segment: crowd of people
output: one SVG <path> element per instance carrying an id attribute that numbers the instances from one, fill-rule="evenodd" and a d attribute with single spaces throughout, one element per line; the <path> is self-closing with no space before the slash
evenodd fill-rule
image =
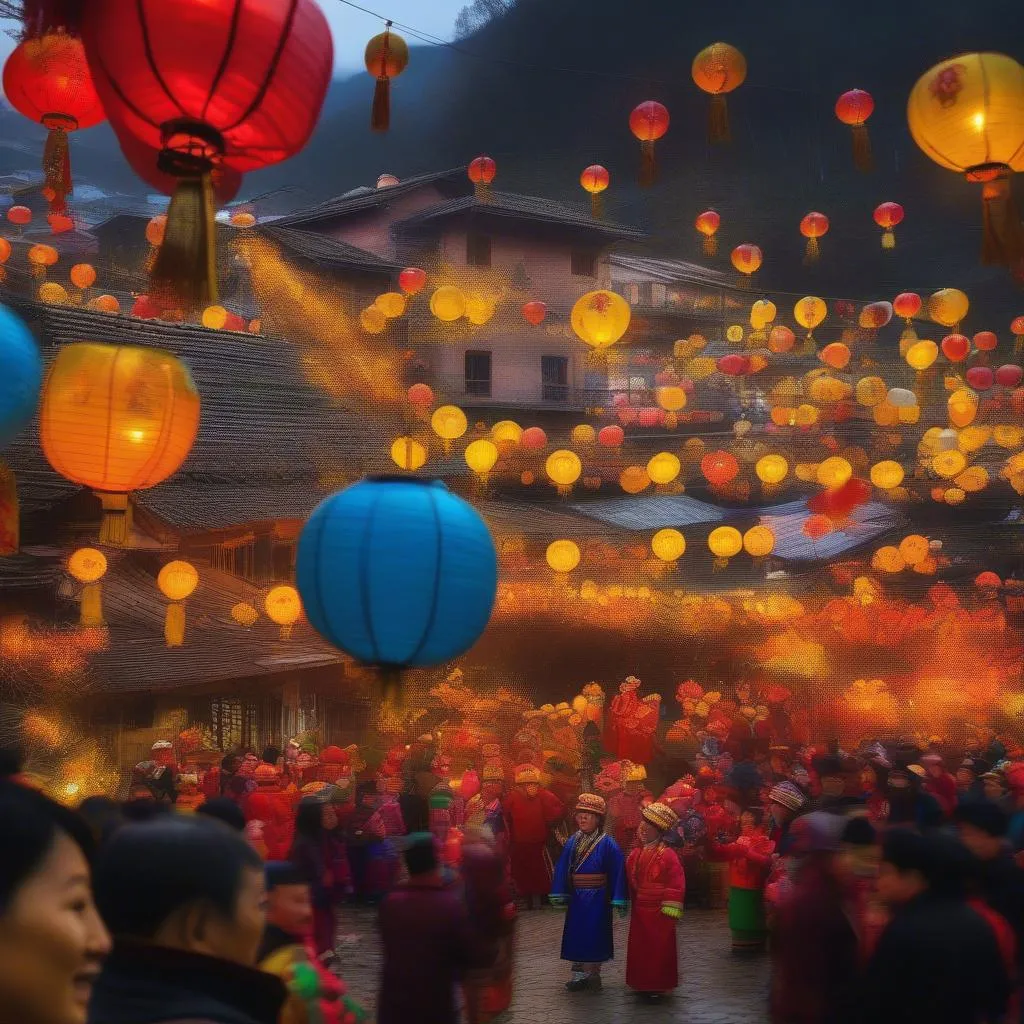
<path id="1" fill-rule="evenodd" d="M 516 924 L 521 913 L 565 913 L 561 950 L 570 994 L 602 990 L 602 966 L 615 956 L 614 915 L 628 916 L 625 982 L 643 1002 L 659 1003 L 681 984 L 677 929 L 687 907 L 727 910 L 734 956 L 770 955 L 772 1024 L 857 1024 L 868 1021 L 991 1024 L 1020 1020 L 1024 999 L 1024 757 L 1007 738 L 979 726 L 966 752 L 917 740 L 815 748 L 794 735 L 792 714 L 777 692 L 763 704 L 747 685 L 728 698 L 685 682 L 677 695 L 684 717 L 668 730 L 693 736 L 693 744 L 673 746 L 656 727 L 658 701 L 638 696 L 639 680 L 628 679 L 604 715 L 604 692 L 593 683 L 572 703 L 518 711 L 516 722 L 454 720 L 405 743 L 395 739 L 374 765 L 355 747 L 313 746 L 303 737 L 261 752 L 238 750 L 198 766 L 181 741 L 161 740 L 133 774 L 127 801 L 92 796 L 75 811 L 49 801 L 8 763 L 0 787 L 0 992 L 22 1024 L 149 1024 L 185 1020 L 218 1024 L 360 1024 L 367 1012 L 348 995 L 336 946 L 339 926 L 350 904 L 376 905 L 384 957 L 375 1017 L 381 1024 L 486 1022 L 511 1005 Z"/>

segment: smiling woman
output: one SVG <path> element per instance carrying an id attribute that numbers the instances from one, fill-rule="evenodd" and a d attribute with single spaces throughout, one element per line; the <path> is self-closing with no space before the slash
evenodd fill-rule
<path id="1" fill-rule="evenodd" d="M 0 755 L 0 1001 L 6 1018 L 26 1024 L 83 1024 L 94 981 L 111 944 L 93 903 L 88 858 L 93 844 L 88 827 L 76 813 L 53 802 L 16 779 L 18 760 L 4 751 Z"/>

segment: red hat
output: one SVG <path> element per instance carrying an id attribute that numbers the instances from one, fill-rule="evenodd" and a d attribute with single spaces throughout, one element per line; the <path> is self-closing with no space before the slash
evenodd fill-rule
<path id="1" fill-rule="evenodd" d="M 349 764 L 350 758 L 348 752 L 335 745 L 331 745 L 324 748 L 320 753 L 320 758 L 321 762 L 332 764 Z"/>
<path id="2" fill-rule="evenodd" d="M 266 763 L 260 765 L 255 769 L 254 778 L 259 786 L 275 784 L 278 780 L 277 770 L 271 765 Z"/>

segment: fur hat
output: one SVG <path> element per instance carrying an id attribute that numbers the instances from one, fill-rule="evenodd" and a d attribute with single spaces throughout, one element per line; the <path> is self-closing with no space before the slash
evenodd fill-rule
<path id="1" fill-rule="evenodd" d="M 595 794 L 587 793 L 583 793 L 578 798 L 575 810 L 578 812 L 586 812 L 605 817 L 607 813 L 607 805 L 605 800 L 601 797 Z"/>
<path id="2" fill-rule="evenodd" d="M 646 821 L 662 831 L 666 831 L 674 827 L 679 821 L 678 815 L 668 806 L 660 802 L 655 802 L 643 808 L 641 812 L 642 816 Z"/>

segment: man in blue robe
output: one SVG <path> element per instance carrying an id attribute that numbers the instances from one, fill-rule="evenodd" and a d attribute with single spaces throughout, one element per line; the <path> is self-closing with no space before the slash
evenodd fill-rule
<path id="1" fill-rule="evenodd" d="M 579 829 L 566 843 L 555 870 L 550 900 L 553 906 L 567 909 L 560 958 L 572 962 L 572 976 L 566 987 L 571 991 L 601 990 L 601 965 L 614 957 L 612 918 L 613 907 L 625 916 L 628 900 L 624 857 L 617 843 L 603 831 L 607 808 L 604 798 L 584 792 L 578 799 L 575 818 Z"/>

